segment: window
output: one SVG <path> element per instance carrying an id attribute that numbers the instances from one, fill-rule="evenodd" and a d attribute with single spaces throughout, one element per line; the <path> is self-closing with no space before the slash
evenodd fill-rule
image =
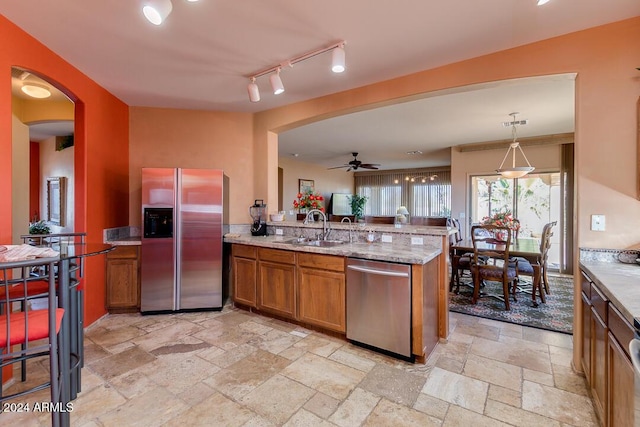
<path id="1" fill-rule="evenodd" d="M 399 206 L 406 206 L 412 217 L 443 216 L 449 216 L 451 211 L 451 175 L 448 169 L 415 169 L 410 170 L 370 172 L 355 175 L 355 185 L 356 193 L 368 197 L 368 201 L 365 207 L 365 216 L 395 216 Z"/>

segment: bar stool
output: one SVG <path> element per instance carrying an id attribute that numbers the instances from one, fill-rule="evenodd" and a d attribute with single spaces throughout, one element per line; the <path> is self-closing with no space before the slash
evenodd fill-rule
<path id="1" fill-rule="evenodd" d="M 5 367 L 38 357 L 49 357 L 49 381 L 36 384 L 25 390 L 4 396 L 0 387 L 0 403 L 50 387 L 52 409 L 51 414 L 53 427 L 69 423 L 64 413 L 62 393 L 66 381 L 61 374 L 62 339 L 59 333 L 65 311 L 57 307 L 55 274 L 57 258 L 42 258 L 37 260 L 6 262 L 0 263 L 0 303 L 3 309 L 0 318 L 0 383 L 3 383 L 3 371 Z M 29 285 L 37 281 L 46 281 L 48 288 L 46 309 L 32 309 L 28 299 Z M 40 270 L 39 276 L 34 277 L 29 274 L 34 266 Z M 14 304 L 20 305 L 20 311 L 14 310 Z"/>

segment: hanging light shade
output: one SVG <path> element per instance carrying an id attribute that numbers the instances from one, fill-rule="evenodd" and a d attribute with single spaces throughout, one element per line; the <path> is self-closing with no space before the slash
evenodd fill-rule
<path id="1" fill-rule="evenodd" d="M 280 77 L 280 68 L 278 68 L 275 74 L 270 75 L 270 81 L 273 91 L 274 95 L 279 95 L 285 91 L 282 81 Z"/>
<path id="2" fill-rule="evenodd" d="M 499 167 L 496 171 L 504 177 L 509 179 L 522 177 L 533 171 L 535 168 L 531 166 L 518 141 L 517 140 L 516 122 L 515 117 L 518 113 L 510 113 L 513 119 L 511 123 L 512 125 L 512 134 L 513 140 Z M 527 166 L 516 166 L 516 151 L 519 151 L 526 162 Z M 512 157 L 512 163 L 511 167 L 503 167 L 511 151 Z"/>
<path id="3" fill-rule="evenodd" d="M 255 81 L 255 77 L 251 79 L 251 83 L 249 84 L 247 89 L 248 91 L 249 97 L 251 102 L 259 102 L 260 100 L 260 94 L 259 89 Z"/>
<path id="4" fill-rule="evenodd" d="M 335 73 L 340 73 L 344 72 L 346 68 L 345 63 L 345 56 L 344 45 L 334 48 L 332 52 L 332 71 Z"/>
<path id="5" fill-rule="evenodd" d="M 168 16 L 172 10 L 172 5 L 171 0 L 146 0 L 143 6 L 143 13 L 146 19 L 150 22 L 155 25 L 161 25 Z"/>

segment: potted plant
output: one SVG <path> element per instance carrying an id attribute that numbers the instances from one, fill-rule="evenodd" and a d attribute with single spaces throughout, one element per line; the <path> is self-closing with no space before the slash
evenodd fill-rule
<path id="1" fill-rule="evenodd" d="M 368 198 L 367 196 L 363 196 L 356 194 L 349 198 L 352 213 L 355 217 L 356 221 L 362 221 L 364 218 L 364 207 Z"/>
<path id="2" fill-rule="evenodd" d="M 50 228 L 48 224 L 45 220 L 41 220 L 30 223 L 28 231 L 29 231 L 29 234 L 39 235 L 46 234 L 50 234 Z"/>

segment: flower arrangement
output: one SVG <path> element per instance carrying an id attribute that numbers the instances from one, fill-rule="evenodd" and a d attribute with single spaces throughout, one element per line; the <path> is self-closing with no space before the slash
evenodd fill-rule
<path id="1" fill-rule="evenodd" d="M 507 211 L 495 213 L 495 214 L 491 216 L 487 216 L 482 219 L 482 225 L 492 225 L 509 228 L 513 231 L 518 231 L 520 228 L 520 222 L 514 218 L 511 212 L 507 210 Z"/>
<path id="2" fill-rule="evenodd" d="M 323 203 L 324 199 L 323 195 L 315 194 L 310 191 L 305 193 L 298 193 L 296 200 L 293 201 L 293 207 L 300 212 L 304 209 L 318 209 L 324 213 Z"/>

